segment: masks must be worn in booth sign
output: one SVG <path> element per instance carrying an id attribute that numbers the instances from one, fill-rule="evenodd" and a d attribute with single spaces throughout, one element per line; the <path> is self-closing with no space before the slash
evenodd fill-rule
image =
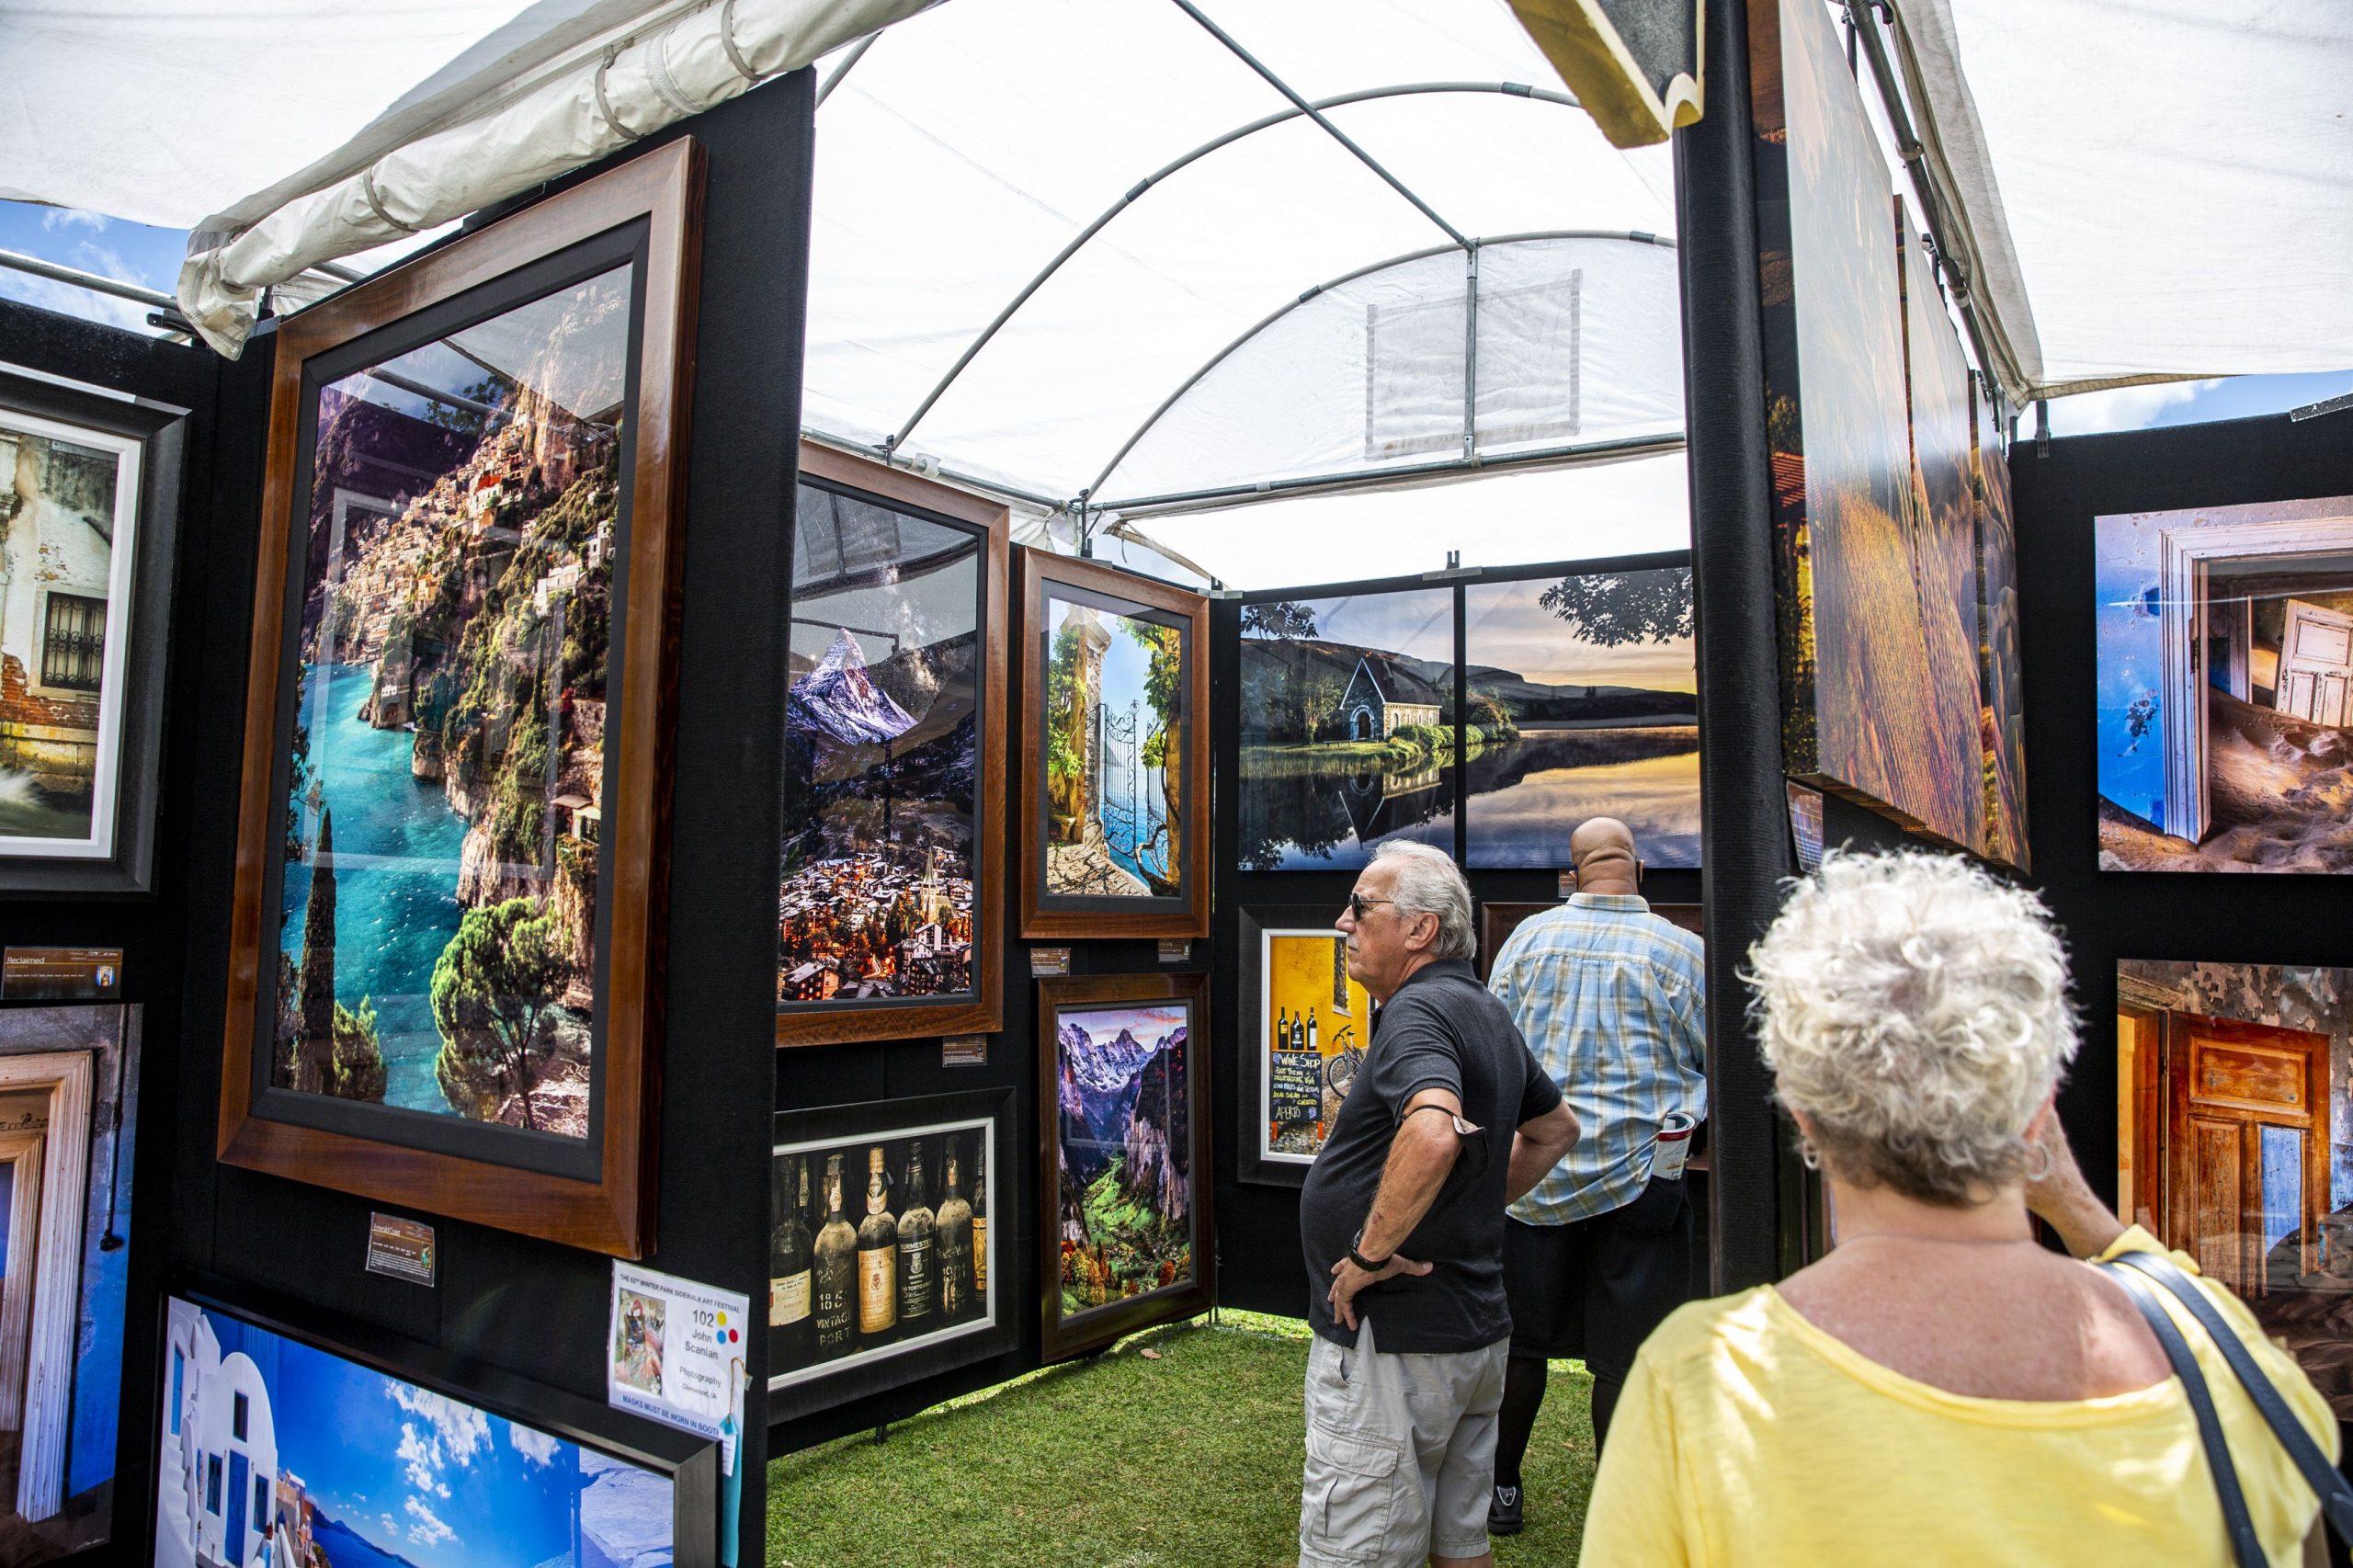
<path id="1" fill-rule="evenodd" d="M 733 1474 L 746 1353 L 744 1336 L 750 1325 L 748 1297 L 616 1261 L 613 1271 L 608 1362 L 608 1404 L 722 1442 L 725 1471 Z"/>

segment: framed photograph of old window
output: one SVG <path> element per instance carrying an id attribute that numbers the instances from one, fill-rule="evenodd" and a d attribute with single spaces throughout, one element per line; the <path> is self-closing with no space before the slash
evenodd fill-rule
<path id="1" fill-rule="evenodd" d="M 797 497 L 785 730 L 776 1041 L 784 1046 L 996 1031 L 1002 1025 L 1004 809 L 1009 515 L 1001 504 L 806 441 Z"/>
<path id="2" fill-rule="evenodd" d="M 779 1113 L 775 1119 L 770 1228 L 768 1420 L 790 1420 L 1008 1353 L 1017 1347 L 1020 1283 L 1010 1276 L 1014 1227 L 990 1221 L 1009 1217 L 1016 1189 L 1012 1090 L 1002 1088 Z"/>
<path id="3" fill-rule="evenodd" d="M 1209 1056 L 1192 1044 L 1210 1018 L 1208 977 L 1200 972 L 1050 978 L 1037 982 L 1040 1105 L 1056 1108 L 1040 1120 L 1040 1247 L 1043 1360 L 1051 1361 L 1100 1346 L 1139 1329 L 1199 1314 L 1216 1302 Z"/>
<path id="4" fill-rule="evenodd" d="M 150 891 L 172 580 L 188 413 L 49 378 L 16 374 L 0 363 L 0 892 L 132 894 Z"/>
<path id="5" fill-rule="evenodd" d="M 1092 562 L 1022 551 L 1021 934 L 1026 937 L 1190 937 L 1209 935 L 1207 599 L 1199 595 Z"/>
<path id="6" fill-rule="evenodd" d="M 1340 905 L 1247 906 L 1241 913 L 1240 1062 L 1238 1176 L 1244 1182 L 1298 1187 L 1325 1142 L 1371 1037 L 1372 1004 L 1363 986 L 1347 973 L 1344 938 L 1333 924 Z"/>
<path id="7" fill-rule="evenodd" d="M 278 332 L 246 717 L 219 1146 L 223 1162 L 627 1257 L 651 1251 L 652 1074 L 657 1068 L 665 855 L 702 153 L 682 139 L 290 317 Z"/>

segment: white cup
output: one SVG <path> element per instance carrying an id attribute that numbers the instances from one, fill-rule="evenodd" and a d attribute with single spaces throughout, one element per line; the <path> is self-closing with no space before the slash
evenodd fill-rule
<path id="1" fill-rule="evenodd" d="M 1667 1115 L 1653 1144 L 1652 1179 L 1678 1179 L 1682 1176 L 1697 1123 L 1696 1119 L 1685 1111 L 1676 1110 Z"/>

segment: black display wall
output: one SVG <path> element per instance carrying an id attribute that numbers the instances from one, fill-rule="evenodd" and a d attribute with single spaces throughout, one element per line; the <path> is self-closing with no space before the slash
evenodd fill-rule
<path id="1" fill-rule="evenodd" d="M 2116 1169 L 2117 1077 L 2114 1026 L 2118 959 L 2154 959 L 2353 966 L 2353 928 L 2345 922 L 2353 880 L 2332 875 L 2101 872 L 2097 865 L 2093 518 L 2105 514 L 2353 494 L 2353 415 L 2335 415 L 2299 424 L 2283 415 L 2131 433 L 2013 443 L 2010 464 L 2016 505 L 2029 761 L 2029 821 L 2035 879 L 2068 937 L 2084 1045 L 2059 1101 L 2063 1122 L 2084 1169 L 2097 1188 L 2112 1196 Z"/>
<path id="2" fill-rule="evenodd" d="M 779 749 L 777 729 L 744 717 L 775 712 L 782 682 L 808 235 L 814 74 L 805 70 L 654 136 L 612 161 L 688 133 L 709 153 L 688 466 L 659 1121 L 657 1244 L 645 1265 L 765 1300 L 767 1211 Z M 610 1261 L 604 1256 L 421 1213 L 438 1229 L 439 1283 L 427 1289 L 364 1273 L 370 1201 L 219 1164 L 213 1158 L 238 768 L 271 336 L 266 328 L 234 366 L 183 350 L 222 383 L 218 472 L 201 487 L 218 511 L 184 534 L 180 653 L 176 665 L 158 927 L 171 926 L 176 891 L 185 888 L 186 963 L 161 933 L 147 977 L 134 947 L 130 972 L 175 1015 L 150 1022 L 151 1106 L 177 1105 L 176 1158 L 142 1146 L 142 1176 L 170 1180 L 173 1265 L 273 1293 L 602 1403 Z M 747 1562 L 764 1541 L 765 1342 L 750 1335 L 742 1526 Z M 152 1320 L 125 1384 L 147 1403 L 124 1423 L 126 1447 L 152 1446 Z M 44 939 L 97 940 L 95 926 L 62 937 L 52 911 L 39 923 Z M 153 1285 L 133 1298 L 133 1317 L 154 1312 Z"/>
<path id="3" fill-rule="evenodd" d="M 174 1230 L 175 1145 L 188 1137 L 172 1114 L 187 1025 L 182 989 L 192 835 L 209 748 L 201 705 L 206 621 L 202 609 L 222 537 L 244 528 L 251 509 L 217 504 L 217 495 L 249 491 L 259 449 L 238 451 L 224 431 L 221 404 L 235 371 L 210 353 L 0 300 L 0 361 L 189 411 L 163 736 L 153 892 L 142 898 L 22 896 L 0 900 L 0 944 L 116 947 L 123 949 L 122 1001 L 143 1007 L 139 1093 L 142 1107 L 131 1187 L 132 1209 L 112 1535 L 119 1547 L 143 1540 L 153 1482 L 155 1302 Z M 210 1149 L 208 1131 L 196 1140 Z"/>

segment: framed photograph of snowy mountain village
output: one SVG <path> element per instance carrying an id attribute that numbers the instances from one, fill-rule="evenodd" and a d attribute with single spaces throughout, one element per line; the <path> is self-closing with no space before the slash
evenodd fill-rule
<path id="1" fill-rule="evenodd" d="M 1094 1349 L 1146 1326 L 1198 1315 L 1216 1303 L 1211 1106 L 1208 1051 L 1192 1048 L 1210 1017 L 1210 978 L 1202 972 L 1046 978 L 1036 982 L 1040 1093 L 1039 1260 L 1041 1273 L 1042 1359 L 1049 1362 Z"/>
<path id="2" fill-rule="evenodd" d="M 902 471 L 804 440 L 797 506 L 785 733 L 776 1041 L 780 1047 L 992 1032 L 1002 1028 L 1004 823 L 1009 514 L 1003 506 Z"/>
<path id="3" fill-rule="evenodd" d="M 1208 601 L 1202 596 L 1099 563 L 1025 548 L 1020 560 L 1023 651 L 1021 774 L 1021 935 L 1026 937 L 1198 937 L 1209 935 Z"/>
<path id="4" fill-rule="evenodd" d="M 246 714 L 218 1152 L 223 1162 L 625 1257 L 652 1250 L 650 1074 L 655 1071 L 684 484 L 703 153 L 681 139 L 289 318 L 278 335 Z"/>

